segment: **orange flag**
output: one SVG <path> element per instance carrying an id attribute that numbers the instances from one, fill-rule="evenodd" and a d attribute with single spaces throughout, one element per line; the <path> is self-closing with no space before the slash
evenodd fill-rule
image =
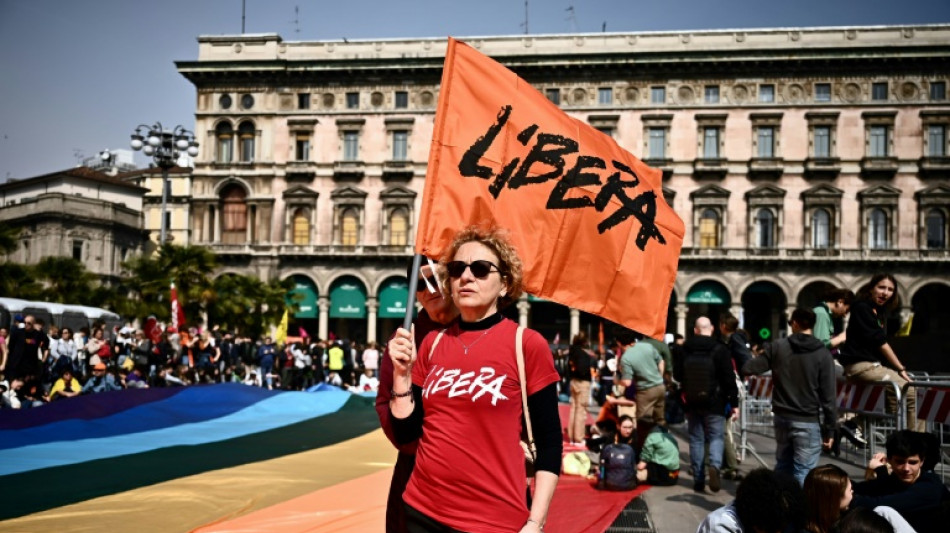
<path id="1" fill-rule="evenodd" d="M 474 224 L 507 228 L 523 262 L 526 292 L 603 317 L 658 339 L 665 332 L 667 308 L 676 273 L 684 231 L 683 223 L 663 199 L 660 171 L 649 168 L 607 136 L 583 122 L 569 116 L 513 72 L 461 42 L 449 38 L 415 248 L 417 253 L 439 258 L 458 229 Z"/>

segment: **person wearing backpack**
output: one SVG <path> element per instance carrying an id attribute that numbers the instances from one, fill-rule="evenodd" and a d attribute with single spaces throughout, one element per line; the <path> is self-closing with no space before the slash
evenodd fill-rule
<path id="1" fill-rule="evenodd" d="M 638 481 L 637 474 L 637 454 L 633 446 L 636 440 L 635 425 L 633 418 L 628 415 L 624 415 L 620 419 L 617 432 L 613 442 L 604 446 L 601 451 L 600 460 L 600 477 L 598 488 L 606 490 L 617 491 L 633 490 L 637 485 Z"/>
<path id="2" fill-rule="evenodd" d="M 738 392 L 730 354 L 726 346 L 712 337 L 715 328 L 708 317 L 702 316 L 695 321 L 694 336 L 683 345 L 685 355 L 681 367 L 682 375 L 677 377 L 682 386 L 688 428 L 690 456 L 694 479 L 694 491 L 704 492 L 706 478 L 704 443 L 709 442 L 709 487 L 714 493 L 721 489 L 720 469 L 722 464 L 724 441 L 724 427 L 727 416 L 734 417 L 738 415 Z"/>

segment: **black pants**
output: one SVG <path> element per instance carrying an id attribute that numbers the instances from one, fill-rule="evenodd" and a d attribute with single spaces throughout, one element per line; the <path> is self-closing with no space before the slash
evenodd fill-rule
<path id="1" fill-rule="evenodd" d="M 427 516 L 407 504 L 404 504 L 407 530 L 408 533 L 462 533 L 461 531 L 442 524 Z"/>

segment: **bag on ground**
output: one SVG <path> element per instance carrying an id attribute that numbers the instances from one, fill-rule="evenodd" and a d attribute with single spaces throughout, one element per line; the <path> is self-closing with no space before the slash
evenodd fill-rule
<path id="1" fill-rule="evenodd" d="M 617 491 L 623 491 L 635 489 L 637 485 L 636 471 L 637 463 L 636 452 L 629 444 L 614 443 L 604 446 L 600 458 L 600 484 L 602 489 Z"/>

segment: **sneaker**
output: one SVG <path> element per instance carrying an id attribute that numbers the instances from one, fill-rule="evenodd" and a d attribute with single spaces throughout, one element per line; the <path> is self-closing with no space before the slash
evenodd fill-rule
<path id="1" fill-rule="evenodd" d="M 863 450 L 867 445 L 867 441 L 861 429 L 855 425 L 847 423 L 840 426 L 841 435 L 852 443 L 856 447 Z"/>
<path id="2" fill-rule="evenodd" d="M 713 466 L 709 466 L 708 470 L 709 484 L 710 490 L 715 493 L 720 492 L 721 486 L 720 471 Z"/>

